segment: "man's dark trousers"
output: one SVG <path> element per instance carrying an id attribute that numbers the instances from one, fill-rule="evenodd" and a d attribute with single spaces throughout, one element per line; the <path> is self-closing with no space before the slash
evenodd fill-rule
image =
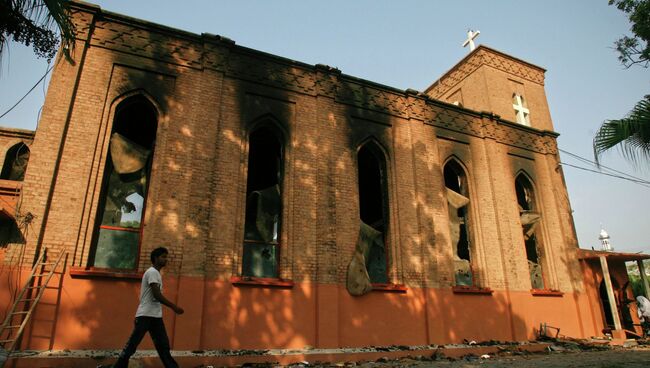
<path id="1" fill-rule="evenodd" d="M 178 365 L 172 357 L 170 353 L 170 346 L 168 338 L 162 318 L 141 316 L 135 318 L 134 329 L 122 352 L 121 352 L 117 361 L 113 366 L 115 368 L 127 368 L 129 359 L 136 351 L 137 347 L 148 331 L 153 341 L 158 354 L 163 363 L 165 368 L 178 368 Z"/>

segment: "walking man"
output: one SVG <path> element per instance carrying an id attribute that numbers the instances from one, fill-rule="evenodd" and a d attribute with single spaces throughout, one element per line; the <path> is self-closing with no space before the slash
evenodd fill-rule
<path id="1" fill-rule="evenodd" d="M 117 361 L 113 366 L 115 368 L 127 368 L 129 359 L 135 352 L 146 332 L 149 332 L 159 356 L 163 363 L 165 368 L 178 368 L 178 365 L 172 357 L 170 353 L 170 345 L 163 321 L 162 316 L 162 306 L 163 304 L 170 308 L 177 314 L 183 314 L 184 310 L 165 298 L 162 294 L 163 286 L 160 271 L 167 263 L 168 250 L 163 247 L 158 247 L 151 252 L 150 258 L 153 266 L 148 269 L 144 274 L 142 279 L 140 295 L 140 302 L 136 313 L 133 332 L 121 353 Z"/>

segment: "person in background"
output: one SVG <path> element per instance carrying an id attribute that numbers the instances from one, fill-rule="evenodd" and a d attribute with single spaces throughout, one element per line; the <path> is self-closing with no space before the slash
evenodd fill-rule
<path id="1" fill-rule="evenodd" d="M 644 296 L 637 296 L 636 301 L 637 299 L 637 312 L 641 325 L 643 332 L 646 337 L 650 332 L 650 301 Z"/>

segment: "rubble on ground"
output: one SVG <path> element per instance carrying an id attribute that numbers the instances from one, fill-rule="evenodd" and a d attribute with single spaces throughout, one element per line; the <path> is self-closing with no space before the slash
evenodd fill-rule
<path id="1" fill-rule="evenodd" d="M 399 345 L 358 347 L 354 348 L 320 349 L 309 346 L 299 349 L 256 349 L 172 351 L 173 357 L 273 356 L 300 355 L 308 356 L 316 354 L 338 354 L 371 353 L 410 352 L 408 357 L 394 358 L 382 356 L 372 361 L 347 361 L 328 363 L 304 361 L 287 365 L 291 367 L 356 367 L 420 365 L 426 362 L 449 362 L 486 363 L 506 359 L 532 355 L 567 354 L 581 352 L 616 350 L 625 350 L 626 347 L 609 345 L 607 339 L 544 338 L 538 341 L 510 342 L 493 340 L 477 342 L 465 339 L 461 344 L 411 346 Z M 65 350 L 54 351 L 17 351 L 12 354 L 13 357 L 58 357 L 89 358 L 99 361 L 118 357 L 119 350 Z M 276 367 L 281 366 L 276 361 L 266 363 L 246 363 L 239 367 Z M 140 350 L 134 355 L 133 360 L 156 356 L 155 350 Z M 547 343 L 547 348 L 533 353 L 525 346 L 538 346 Z M 463 353 L 463 349 L 467 349 L 467 355 L 446 356 L 445 352 Z M 641 348 L 650 344 L 649 340 L 637 340 Z M 489 348 L 489 353 L 479 352 L 481 348 Z M 202 365 L 195 368 L 208 368 L 210 365 Z"/>

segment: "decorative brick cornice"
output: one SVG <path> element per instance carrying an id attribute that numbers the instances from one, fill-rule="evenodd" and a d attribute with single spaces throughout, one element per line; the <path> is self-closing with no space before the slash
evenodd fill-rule
<path id="1" fill-rule="evenodd" d="M 359 107 L 377 111 L 406 118 L 407 116 L 407 100 L 404 94 L 397 94 L 390 91 L 377 88 L 366 84 L 343 79 L 338 85 L 336 99 L 340 102 L 353 105 Z"/>
<path id="2" fill-rule="evenodd" d="M 424 93 L 437 100 L 469 75 L 482 66 L 488 66 L 544 86 L 544 69 L 485 46 L 480 46 L 462 60 L 429 87 Z"/>
<path id="3" fill-rule="evenodd" d="M 233 52 L 228 61 L 228 67 L 226 74 L 231 77 L 259 83 L 274 87 L 295 91 L 315 96 L 317 89 L 315 78 L 315 73 L 311 70 L 307 70 L 300 66 L 295 66 L 287 65 L 263 58 L 257 58 L 246 53 L 237 52 Z"/>
<path id="4" fill-rule="evenodd" d="M 25 129 L 15 128 L 4 127 L 0 126 L 0 136 L 8 137 L 17 138 L 29 141 L 31 141 L 34 139 L 35 131 Z"/>
<path id="5" fill-rule="evenodd" d="M 91 45 L 98 46 L 132 54 L 144 56 L 170 63 L 193 68 L 200 68 L 202 65 L 202 45 L 179 37 L 170 37 L 164 34 L 152 32 L 137 25 L 122 24 L 109 19 L 100 19 L 96 21 L 95 28 L 91 41 Z"/>
<path id="6" fill-rule="evenodd" d="M 499 143 L 543 154 L 557 154 L 557 133 L 546 131 L 541 131 L 503 120 L 496 115 L 482 113 L 476 114 L 461 108 L 437 106 L 429 102 L 430 110 L 425 122 L 436 127 L 476 137 L 492 139 Z"/>
<path id="7" fill-rule="evenodd" d="M 333 98 L 338 102 L 358 108 L 370 110 L 406 119 L 413 118 L 440 128 L 482 138 L 490 138 L 502 143 L 542 153 L 558 152 L 555 139 L 543 132 L 506 122 L 494 116 L 486 118 L 480 113 L 431 99 L 432 94 L 440 95 L 481 66 L 486 65 L 540 84 L 544 83 L 544 69 L 538 67 L 481 45 L 448 72 L 424 94 L 414 90 L 401 90 L 344 74 L 339 69 L 324 65 L 310 65 L 237 45 L 233 41 L 221 36 L 206 34 L 199 35 L 104 11 L 98 8 L 75 8 L 75 21 L 83 27 L 77 30 L 82 33 L 95 16 L 95 28 L 92 34 L 91 45 L 198 70 L 207 69 L 219 71 L 232 78 L 313 96 L 321 95 Z"/>
<path id="8" fill-rule="evenodd" d="M 85 7 L 81 7 L 71 6 L 71 18 L 75 28 L 75 37 L 80 40 L 87 40 L 88 35 L 90 30 L 94 15 L 90 11 L 99 9 L 90 9 Z"/>
<path id="9" fill-rule="evenodd" d="M 459 111 L 451 109 L 446 109 L 437 109 L 435 116 L 432 117 L 430 121 L 431 125 L 453 131 L 482 138 L 484 136 L 482 127 L 480 123 L 480 119 Z"/>

